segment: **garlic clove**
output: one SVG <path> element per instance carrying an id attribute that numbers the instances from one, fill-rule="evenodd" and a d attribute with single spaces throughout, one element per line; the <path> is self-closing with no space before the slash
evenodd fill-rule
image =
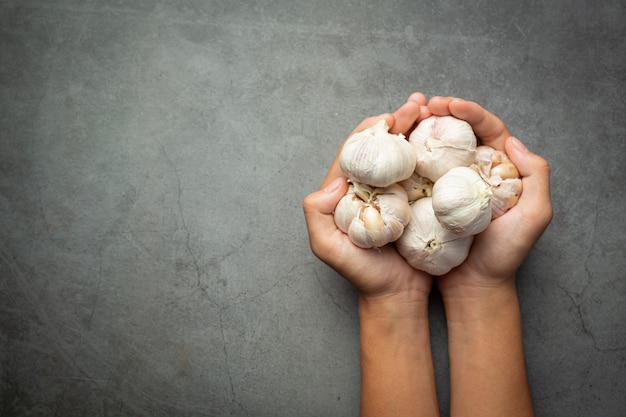
<path id="1" fill-rule="evenodd" d="M 379 211 L 375 208 L 371 206 L 364 206 L 360 211 L 358 217 L 353 220 L 348 230 L 348 234 L 351 240 L 358 246 L 365 248 L 385 246 L 387 237 L 387 229 Z"/>
<path id="2" fill-rule="evenodd" d="M 351 241 L 357 246 L 364 248 L 381 247 L 399 238 L 410 218 L 410 209 L 406 192 L 397 183 L 388 187 L 376 188 L 367 185 L 354 182 L 350 186 L 346 195 L 339 201 L 334 213 L 335 223 L 340 230 L 348 235 Z"/>
<path id="3" fill-rule="evenodd" d="M 508 161 L 507 162 L 503 162 L 493 166 L 490 172 L 490 177 L 498 177 L 502 179 L 508 179 L 519 178 L 520 176 L 519 172 L 516 167 L 512 162 Z"/>
<path id="4" fill-rule="evenodd" d="M 510 160 L 507 155 L 505 151 L 499 150 L 494 150 L 491 157 L 491 158 L 494 165 L 497 165 L 504 162 L 510 162 Z M 488 146 L 486 145 L 481 145 L 484 146 Z"/>
<path id="5" fill-rule="evenodd" d="M 415 171 L 411 176 L 411 177 L 407 179 L 400 182 L 399 183 L 405 190 L 407 192 L 409 203 L 412 203 L 417 200 L 424 197 L 428 197 L 432 195 L 433 182 L 427 178 L 421 176 Z"/>
<path id="6" fill-rule="evenodd" d="M 516 204 L 522 191 L 522 183 L 519 172 L 517 168 L 504 151 L 500 151 L 486 145 L 477 146 L 476 161 L 481 177 L 490 185 L 493 195 L 490 202 L 492 213 L 492 220 L 502 215 Z"/>
<path id="7" fill-rule="evenodd" d="M 410 177 L 415 168 L 416 156 L 411 146 L 402 134 L 389 134 L 387 122 L 383 119 L 371 127 L 349 137 L 344 144 L 340 154 L 339 163 L 343 172 L 352 180 L 377 187 L 385 187 Z"/>
<path id="8" fill-rule="evenodd" d="M 353 185 L 351 184 L 348 189 L 347 193 L 339 201 L 334 211 L 334 220 L 337 227 L 343 232 L 347 234 L 351 224 L 354 219 L 359 217 L 361 211 L 364 205 L 363 200 L 358 197 L 355 193 Z"/>
<path id="9" fill-rule="evenodd" d="M 476 170 L 468 167 L 454 167 L 435 182 L 432 193 L 432 204 L 435 215 L 443 227 L 461 236 L 475 235 L 483 231 L 490 223 L 492 214 L 490 203 L 492 195 L 491 187 L 483 180 Z"/>
<path id="10" fill-rule="evenodd" d="M 415 172 L 435 182 L 450 169 L 459 166 L 467 166 L 474 162 L 477 143 L 477 140 L 469 123 L 451 116 L 432 116 L 421 121 L 409 136 L 409 142 L 414 148 L 416 155 L 416 165 Z"/>
<path id="11" fill-rule="evenodd" d="M 492 220 L 502 215 L 514 206 L 516 205 L 522 190 L 522 180 L 519 178 L 510 178 L 501 181 L 499 184 L 491 186 L 493 194 L 490 204 L 492 212 Z"/>
<path id="12" fill-rule="evenodd" d="M 375 208 L 371 206 L 364 206 L 360 213 L 359 218 L 363 223 L 364 228 L 372 232 L 373 235 L 377 235 L 383 232 L 385 226 L 385 222 L 383 221 L 381 213 Z"/>
<path id="13" fill-rule="evenodd" d="M 411 218 L 402 235 L 395 243 L 397 250 L 413 268 L 426 272 L 432 275 L 443 275 L 463 262 L 467 258 L 474 236 L 461 237 L 442 227 L 435 215 L 432 206 L 432 198 L 427 197 L 417 200 L 411 207 Z"/>

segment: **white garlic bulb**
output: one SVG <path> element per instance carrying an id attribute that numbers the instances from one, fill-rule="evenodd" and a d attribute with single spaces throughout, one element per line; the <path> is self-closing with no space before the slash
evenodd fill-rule
<path id="1" fill-rule="evenodd" d="M 435 216 L 432 206 L 432 198 L 427 197 L 417 200 L 411 207 L 411 218 L 402 235 L 395 243 L 397 250 L 413 268 L 426 272 L 432 275 L 443 275 L 465 260 L 469 252 L 474 236 L 468 236 L 462 237 L 442 227 Z"/>
<path id="2" fill-rule="evenodd" d="M 410 177 L 415 168 L 416 156 L 411 146 L 402 134 L 389 134 L 387 122 L 383 119 L 371 127 L 349 137 L 344 144 L 340 154 L 339 163 L 342 170 L 349 178 L 355 181 L 377 187 L 385 187 Z"/>
<path id="3" fill-rule="evenodd" d="M 413 174 L 407 179 L 400 182 L 399 183 L 405 190 L 407 192 L 409 203 L 412 203 L 417 200 L 424 197 L 428 197 L 432 195 L 433 182 L 427 178 L 420 176 L 417 172 L 413 172 Z"/>
<path id="4" fill-rule="evenodd" d="M 377 188 L 354 182 L 349 187 L 347 194 L 341 199 L 335 209 L 334 215 L 335 223 L 340 230 L 348 235 L 351 241 L 357 246 L 364 248 L 382 247 L 388 243 L 397 240 L 401 235 L 410 218 L 410 208 L 406 192 L 399 184 L 393 184 L 387 187 Z"/>
<path id="5" fill-rule="evenodd" d="M 493 195 L 491 199 L 492 219 L 499 217 L 516 204 L 522 191 L 522 182 L 519 172 L 516 167 L 505 152 L 497 150 L 489 146 L 482 145 L 477 147 L 476 156 L 476 164 L 482 177 L 491 187 Z"/>
<path id="6" fill-rule="evenodd" d="M 489 224 L 491 220 L 491 209 L 490 202 L 492 195 L 491 187 L 481 177 L 476 170 L 469 167 L 454 167 L 435 182 L 432 193 L 432 204 L 435 215 L 443 227 L 461 236 L 474 235 L 483 231 Z"/>
<path id="7" fill-rule="evenodd" d="M 474 162 L 477 140 L 470 124 L 452 116 L 432 116 L 421 121 L 409 136 L 409 143 L 413 146 L 417 158 L 415 171 L 419 174 L 435 182 L 444 174 L 452 168 L 460 166 L 468 166 Z"/>

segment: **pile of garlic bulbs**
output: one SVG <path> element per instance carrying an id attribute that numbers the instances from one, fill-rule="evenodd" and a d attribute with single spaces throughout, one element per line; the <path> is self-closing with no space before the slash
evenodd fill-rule
<path id="1" fill-rule="evenodd" d="M 466 122 L 451 116 L 432 116 L 420 122 L 407 139 L 401 134 L 391 134 L 384 119 L 366 130 L 354 134 L 345 142 L 339 157 L 340 167 L 350 182 L 348 192 L 339 202 L 334 212 L 335 223 L 342 232 L 346 233 L 354 244 L 362 248 L 378 248 L 393 242 L 399 252 L 412 267 L 434 275 L 445 274 L 466 259 L 475 236 L 487 228 L 490 222 L 515 205 L 521 193 L 522 183 L 517 169 L 504 152 L 479 144 L 471 126 Z"/>

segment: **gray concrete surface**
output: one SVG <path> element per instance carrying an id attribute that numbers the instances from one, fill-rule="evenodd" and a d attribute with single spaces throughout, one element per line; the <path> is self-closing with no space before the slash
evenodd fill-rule
<path id="1" fill-rule="evenodd" d="M 1 0 L 0 9 L 0 415 L 15 416 L 358 416 L 359 387 L 358 334 L 354 289 L 310 253 L 300 200 L 317 187 L 343 138 L 364 117 L 396 109 L 412 91 L 472 98 L 498 114 L 531 149 L 550 160 L 555 220 L 518 273 L 528 367 L 537 416 L 623 416 L 626 411 L 626 271 L 625 257 L 626 15 L 624 1 L 452 0 L 329 1 L 73 0 Z M 433 293 L 431 313 L 433 345 L 442 415 L 449 411 L 445 321 L 439 295 Z"/>

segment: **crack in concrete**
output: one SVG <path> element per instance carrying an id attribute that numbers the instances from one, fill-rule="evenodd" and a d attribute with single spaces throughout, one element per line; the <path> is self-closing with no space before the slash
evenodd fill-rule
<path id="1" fill-rule="evenodd" d="M 222 346 L 225 357 L 225 361 L 226 373 L 228 378 L 230 389 L 231 395 L 231 399 L 232 403 L 236 404 L 239 408 L 245 412 L 246 416 L 250 415 L 249 414 L 246 408 L 237 400 L 237 396 L 230 367 L 229 356 L 224 330 L 223 317 L 223 313 L 228 307 L 222 307 L 219 312 L 219 320 L 220 330 L 222 342 Z"/>
<path id="2" fill-rule="evenodd" d="M 177 202 L 178 213 L 181 220 L 182 226 L 180 229 L 185 233 L 185 240 L 184 245 L 194 267 L 197 288 L 203 293 L 210 303 L 219 308 L 220 304 L 215 301 L 209 294 L 206 287 L 202 285 L 202 279 L 203 273 L 200 267 L 197 257 L 192 248 L 191 241 L 191 233 L 188 227 L 182 203 L 182 182 L 178 170 L 176 166 L 167 152 L 163 144 L 159 143 L 162 152 L 176 180 Z"/>
<path id="3" fill-rule="evenodd" d="M 626 347 L 608 348 L 600 347 L 595 334 L 590 330 L 585 320 L 585 316 L 582 310 L 582 302 L 577 302 L 575 296 L 581 299 L 587 287 L 586 285 L 581 294 L 577 294 L 573 295 L 568 289 L 561 285 L 557 283 L 558 288 L 565 293 L 570 300 L 575 310 L 579 320 L 581 324 L 581 329 L 584 334 L 590 337 L 593 346 L 596 351 L 601 352 L 613 352 L 622 351 L 626 350 Z"/>
<path id="4" fill-rule="evenodd" d="M 188 227 L 182 203 L 182 182 L 176 166 L 162 144 L 160 144 L 161 150 L 166 160 L 176 179 L 177 199 L 177 204 L 178 212 L 182 225 L 182 229 L 185 234 L 185 249 L 193 262 L 196 277 L 197 289 L 203 293 L 212 305 L 219 309 L 218 313 L 220 333 L 222 348 L 224 355 L 224 362 L 226 369 L 226 373 L 229 383 L 232 403 L 239 407 L 248 417 L 249 413 L 240 401 L 238 401 L 230 365 L 228 344 L 225 336 L 223 318 L 223 313 L 231 305 L 224 305 L 217 302 L 210 296 L 206 287 L 202 285 L 202 279 L 203 273 L 200 267 L 198 259 L 192 248 L 191 241 L 191 234 Z M 270 291 L 276 286 L 279 280 L 277 280 L 267 289 L 255 295 L 255 296 L 240 300 L 237 304 L 257 298 Z M 236 252 L 238 248 L 234 247 L 216 260 L 219 264 Z M 249 240 L 251 234 L 247 233 L 244 237 L 243 243 Z"/>
<path id="5" fill-rule="evenodd" d="M 593 273 L 589 265 L 592 258 L 592 254 L 594 249 L 600 217 L 600 198 L 595 197 L 594 217 L 589 238 L 590 244 L 583 262 L 583 266 L 586 276 L 586 281 L 582 289 L 578 293 L 570 291 L 563 285 L 557 282 L 557 286 L 567 295 L 575 309 L 576 313 L 581 324 L 582 332 L 591 339 L 594 349 L 599 352 L 613 352 L 626 350 L 626 347 L 608 348 L 600 347 L 596 336 L 589 327 L 585 319 L 585 315 L 582 310 L 583 306 L 583 298 L 593 280 Z M 600 177 L 605 177 L 606 168 Z"/>
<path id="6" fill-rule="evenodd" d="M 177 206 L 182 225 L 182 229 L 185 233 L 185 248 L 191 258 L 195 268 L 198 286 L 201 284 L 201 272 L 196 255 L 191 248 L 191 234 L 189 228 L 187 227 L 187 223 L 184 211 L 182 205 L 182 185 L 180 176 L 176 167 L 165 149 L 163 145 L 161 145 L 161 149 L 175 177 L 177 186 Z"/>

